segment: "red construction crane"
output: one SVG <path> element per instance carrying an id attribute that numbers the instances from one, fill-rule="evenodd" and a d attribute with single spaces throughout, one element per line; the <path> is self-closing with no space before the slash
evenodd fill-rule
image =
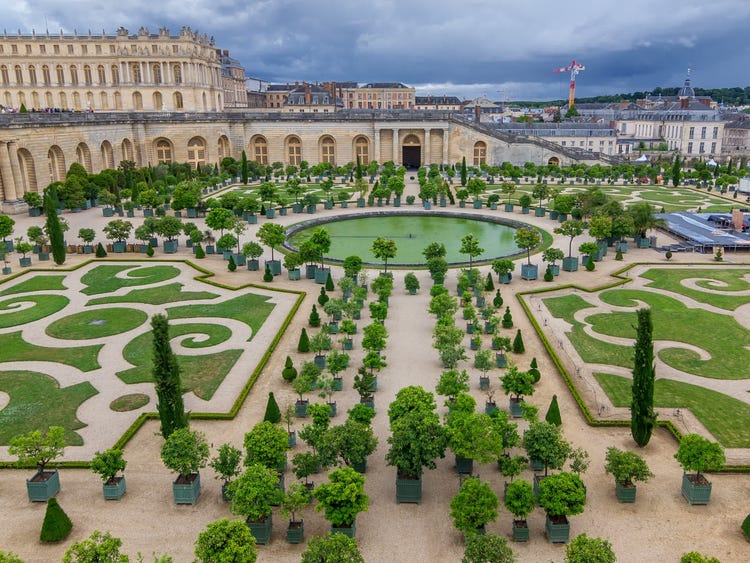
<path id="1" fill-rule="evenodd" d="M 569 102 L 569 109 L 574 106 L 575 96 L 575 83 L 576 77 L 580 71 L 585 70 L 585 66 L 573 60 L 571 64 L 565 67 L 553 70 L 554 73 L 570 72 Z"/>

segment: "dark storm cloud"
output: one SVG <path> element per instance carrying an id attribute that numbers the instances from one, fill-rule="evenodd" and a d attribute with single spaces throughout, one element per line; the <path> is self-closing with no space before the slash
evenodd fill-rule
<path id="1" fill-rule="evenodd" d="M 694 84 L 709 87 L 747 84 L 742 59 L 747 57 L 746 36 L 750 15 L 750 4 L 744 0 L 719 0 L 709 3 L 697 0 L 632 0 L 626 4 L 609 0 L 593 3 L 586 0 L 510 2 L 506 0 L 422 1 L 371 0 L 367 2 L 280 0 L 247 1 L 229 0 L 168 0 L 161 2 L 138 0 L 107 4 L 86 0 L 25 0 L 4 8 L 3 25 L 10 33 L 35 31 L 113 32 L 122 25 L 134 33 L 143 25 L 153 32 L 166 25 L 175 34 L 184 24 L 216 38 L 216 44 L 240 60 L 250 75 L 273 81 L 314 80 L 400 81 L 414 85 L 422 92 L 470 97 L 483 93 L 496 100 L 500 89 L 508 99 L 566 97 L 567 77 L 550 72 L 576 58 L 588 66 L 579 79 L 579 95 L 641 90 L 682 83 L 688 64 L 694 68 Z"/>

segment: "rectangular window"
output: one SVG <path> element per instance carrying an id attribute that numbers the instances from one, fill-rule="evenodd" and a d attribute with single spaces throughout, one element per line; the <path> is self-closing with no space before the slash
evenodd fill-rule
<path id="1" fill-rule="evenodd" d="M 54 45 L 53 48 L 54 54 L 60 54 L 60 46 L 58 45 Z"/>
<path id="2" fill-rule="evenodd" d="M 688 151 L 687 149 L 688 154 L 692 154 L 693 152 L 693 144 L 694 143 L 690 142 L 688 144 Z"/>
<path id="3" fill-rule="evenodd" d="M 95 46 L 95 53 L 97 54 L 101 54 L 102 52 L 102 46 L 98 44 L 96 45 Z"/>
<path id="4" fill-rule="evenodd" d="M 18 54 L 18 46 L 14 44 L 11 46 L 11 50 L 12 54 Z"/>
<path id="5" fill-rule="evenodd" d="M 705 143 L 703 142 L 702 141 L 699 145 L 699 153 L 703 154 L 705 151 Z"/>
<path id="6" fill-rule="evenodd" d="M 40 54 L 45 54 L 46 52 L 46 46 L 44 45 L 39 45 L 39 48 Z M 0 54 L 2 52 L 1 48 L 0 50 Z"/>
<path id="7" fill-rule="evenodd" d="M 86 54 L 88 53 L 88 49 L 87 45 L 82 45 L 81 48 L 81 53 L 85 55 Z"/>
<path id="8" fill-rule="evenodd" d="M 114 54 L 116 53 L 116 49 L 115 45 L 110 45 L 109 48 L 110 54 Z"/>
<path id="9" fill-rule="evenodd" d="M 712 137 L 713 139 L 717 139 L 718 137 L 718 127 L 713 127 Z"/>
<path id="10" fill-rule="evenodd" d="M 705 139 L 706 137 L 706 132 L 707 128 L 706 127 L 702 127 L 701 130 L 701 139 Z"/>
<path id="11" fill-rule="evenodd" d="M 715 154 L 716 152 L 716 144 L 714 141 L 711 145 L 711 154 Z"/>
<path id="12" fill-rule="evenodd" d="M 74 46 L 72 45 L 67 45 L 67 50 L 68 54 L 74 54 Z"/>
<path id="13" fill-rule="evenodd" d="M 32 49 L 31 45 L 26 44 L 25 47 L 26 54 L 30 54 L 32 53 Z"/>
<path id="14" fill-rule="evenodd" d="M 693 139 L 694 137 L 695 131 L 695 127 L 690 127 L 689 130 L 689 139 Z"/>

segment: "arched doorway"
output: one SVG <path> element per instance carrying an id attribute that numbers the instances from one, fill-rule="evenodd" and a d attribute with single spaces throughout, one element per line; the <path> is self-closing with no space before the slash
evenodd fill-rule
<path id="1" fill-rule="evenodd" d="M 402 147 L 402 164 L 407 168 L 419 168 L 421 164 L 421 144 L 418 137 L 416 135 L 410 134 L 404 139 Z"/>
<path id="2" fill-rule="evenodd" d="M 551 157 L 548 161 L 548 165 L 555 166 L 559 166 L 560 164 L 558 157 Z"/>

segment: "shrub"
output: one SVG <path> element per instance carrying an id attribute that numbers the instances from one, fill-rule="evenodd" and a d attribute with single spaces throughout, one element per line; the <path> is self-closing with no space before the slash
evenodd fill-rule
<path id="1" fill-rule="evenodd" d="M 566 563 L 615 563 L 616 557 L 609 541 L 599 538 L 587 537 L 585 533 L 577 536 L 566 546 Z"/>
<path id="2" fill-rule="evenodd" d="M 319 314 L 315 305 L 313 305 L 311 312 L 309 316 L 309 325 L 316 328 L 321 326 L 321 319 Z"/>
<path id="3" fill-rule="evenodd" d="M 484 535 L 474 534 L 470 534 L 466 536 L 464 556 L 461 563 L 512 563 L 516 560 L 510 546 L 508 546 L 506 538 L 490 533 Z"/>
<path id="4" fill-rule="evenodd" d="M 721 563 L 720 560 L 714 557 L 709 557 L 705 556 L 698 552 L 694 551 L 685 553 L 681 556 L 680 563 Z"/>
<path id="5" fill-rule="evenodd" d="M 746 539 L 750 540 L 750 514 L 749 514 L 742 523 L 741 528 L 746 538 Z"/>
<path id="6" fill-rule="evenodd" d="M 237 266 L 232 255 L 231 254 L 228 262 L 228 266 L 227 266 L 229 271 L 232 272 L 236 271 L 237 267 Z M 272 281 L 272 277 L 271 280 L 266 280 L 264 274 L 264 281 Z M 268 271 L 268 266 L 267 269 Z"/>
<path id="7" fill-rule="evenodd" d="M 350 538 L 342 533 L 329 533 L 324 537 L 316 536 L 312 536 L 307 544 L 307 549 L 301 554 L 301 563 L 317 563 L 321 562 L 332 563 L 364 563 L 364 559 L 358 549 L 356 539 Z"/>
<path id="8" fill-rule="evenodd" d="M 298 352 L 305 353 L 310 351 L 310 345 L 309 338 L 307 334 L 306 330 L 303 326 L 298 345 Z"/>
<path id="9" fill-rule="evenodd" d="M 54 497 L 47 500 L 47 507 L 40 535 L 40 541 L 45 542 L 56 542 L 64 540 L 69 534 L 72 528 L 72 522 L 60 506 Z"/>
<path id="10" fill-rule="evenodd" d="M 549 423 L 559 427 L 562 424 L 561 417 L 556 394 L 555 396 L 554 394 L 545 417 L 545 420 Z"/>
<path id="11" fill-rule="evenodd" d="M 103 246 L 101 242 L 99 242 L 96 248 L 95 255 L 97 258 L 102 258 L 107 256 L 107 253 Z"/>
<path id="12" fill-rule="evenodd" d="M 154 250 L 150 242 L 149 243 L 146 250 L 146 254 L 149 258 L 154 256 Z"/>
<path id="13" fill-rule="evenodd" d="M 510 312 L 509 307 L 506 306 L 506 309 L 502 319 L 502 323 L 501 323 L 503 328 L 511 328 L 513 327 L 513 323 L 512 316 Z"/>
<path id="14" fill-rule="evenodd" d="M 284 368 L 282 371 L 282 376 L 284 380 L 291 383 L 297 376 L 297 371 L 293 364 L 292 359 L 287 355 Z M 300 339 L 300 345 L 302 340 L 302 335 Z M 303 333 L 305 330 L 303 327 Z M 306 331 L 305 334 L 306 337 Z"/>
<path id="15" fill-rule="evenodd" d="M 266 408 L 264 416 L 264 421 L 268 421 L 274 424 L 280 422 L 281 418 L 280 410 L 274 396 L 274 392 L 269 392 Z"/>
<path id="16" fill-rule="evenodd" d="M 273 276 L 270 271 L 268 264 L 266 264 L 265 269 L 265 271 L 263 277 L 263 281 L 267 283 L 272 282 L 273 280 Z"/>
<path id="17" fill-rule="evenodd" d="M 488 272 L 485 283 L 484 287 L 484 291 L 489 292 L 495 290 L 494 284 L 492 276 L 490 272 Z"/>
<path id="18" fill-rule="evenodd" d="M 256 541 L 245 522 L 241 520 L 230 520 L 223 518 L 209 524 L 199 535 L 195 543 L 195 549 L 194 553 L 198 561 L 203 563 L 225 561 L 230 561 L 238 563 L 254 563 L 257 559 Z"/>
<path id="19" fill-rule="evenodd" d="M 102 533 L 96 529 L 89 537 L 74 543 L 71 546 L 66 552 L 62 560 L 63 563 L 83 563 L 98 562 L 127 563 L 129 557 L 119 552 L 122 542 L 120 538 L 114 537 L 108 532 Z M 0 554 L 0 562 L 6 561 Z"/>
<path id="20" fill-rule="evenodd" d="M 512 345 L 512 351 L 515 353 L 525 353 L 525 348 L 522 337 L 520 328 L 518 329 Z"/>
<path id="21" fill-rule="evenodd" d="M 665 258 L 668 260 L 670 260 L 672 258 L 673 254 L 672 252 L 668 250 L 665 254 Z"/>
<path id="22" fill-rule="evenodd" d="M 498 310 L 503 304 L 503 299 L 502 297 L 499 289 L 497 289 L 495 295 L 493 299 L 493 304 Z"/>
<path id="23" fill-rule="evenodd" d="M 334 290 L 335 288 L 332 277 L 330 272 L 329 271 L 326 281 L 325 286 L 325 290 L 329 292 Z"/>
<path id="24" fill-rule="evenodd" d="M 200 244 L 196 248 L 195 254 L 195 258 L 197 259 L 201 259 L 205 258 L 205 252 Z"/>
<path id="25" fill-rule="evenodd" d="M 592 257 L 590 256 L 589 256 L 586 262 L 585 267 L 587 271 L 594 271 L 595 269 L 595 263 Z"/>
<path id="26" fill-rule="evenodd" d="M 529 367 L 528 373 L 532 375 L 533 383 L 538 383 L 541 377 L 541 374 L 538 368 L 536 357 L 533 357 Z"/>
<path id="27" fill-rule="evenodd" d="M 548 265 L 546 268 L 543 278 L 545 282 L 552 282 L 554 278 L 551 268 L 552 267 Z"/>
<path id="28" fill-rule="evenodd" d="M 621 249 L 619 247 L 616 252 L 615 259 L 615 260 L 620 261 L 624 260 L 623 259 L 623 254 Z"/>
<path id="29" fill-rule="evenodd" d="M 328 297 L 326 288 L 325 287 L 321 287 L 320 293 L 317 300 L 319 305 L 322 307 L 323 306 L 328 302 L 330 298 Z"/>

